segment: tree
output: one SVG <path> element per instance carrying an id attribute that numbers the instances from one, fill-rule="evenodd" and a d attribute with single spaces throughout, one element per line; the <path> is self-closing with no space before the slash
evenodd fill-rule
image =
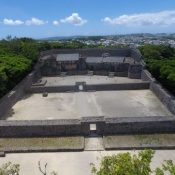
<path id="1" fill-rule="evenodd" d="M 38 161 L 38 166 L 39 170 L 43 175 L 47 175 L 48 174 L 47 171 L 47 167 L 48 163 L 45 163 L 45 164 L 42 169 L 40 161 Z M 54 170 L 53 173 L 52 171 L 50 175 L 57 175 L 57 174 Z"/>
<path id="2" fill-rule="evenodd" d="M 13 164 L 10 162 L 3 164 L 0 168 L 0 175 L 19 175 L 20 167 L 20 165 L 18 164 Z"/>
<path id="3" fill-rule="evenodd" d="M 152 150 L 143 150 L 145 151 L 141 151 L 137 154 L 132 154 L 128 152 L 126 153 L 120 153 L 116 155 L 108 156 L 104 156 L 106 157 L 102 158 L 99 169 L 98 170 L 94 164 L 91 164 L 92 168 L 92 173 L 95 175 L 154 175 L 165 175 L 168 171 L 169 175 L 175 175 L 175 166 L 171 160 L 164 161 L 164 162 L 161 167 L 156 168 L 155 170 L 151 170 L 151 168 L 150 164 L 155 152 Z"/>

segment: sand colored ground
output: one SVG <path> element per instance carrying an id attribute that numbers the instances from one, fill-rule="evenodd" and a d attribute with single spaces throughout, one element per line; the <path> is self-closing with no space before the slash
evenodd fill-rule
<path id="1" fill-rule="evenodd" d="M 42 94 L 33 94 L 26 96 L 21 100 L 17 102 L 4 118 L 8 120 L 41 120 L 48 119 L 46 120 L 55 119 L 75 119 L 87 116 L 93 117 L 94 116 L 117 117 L 134 117 L 157 116 L 167 116 L 171 114 L 166 108 L 150 90 L 130 90 L 128 91 L 109 91 L 87 92 L 63 93 L 49 93 L 47 97 L 43 97 Z"/>
<path id="2" fill-rule="evenodd" d="M 94 163 L 98 165 L 100 160 L 103 156 L 108 155 L 116 154 L 122 152 L 127 152 L 125 151 L 86 151 L 84 152 L 70 152 L 48 153 L 31 153 L 11 154 L 7 154 L 5 158 L 1 157 L 0 160 L 0 166 L 4 163 L 10 161 L 13 163 L 19 163 L 20 165 L 20 175 L 37 175 L 41 174 L 38 169 L 38 161 L 40 161 L 42 166 L 43 167 L 47 161 L 48 165 L 47 168 L 48 172 L 55 171 L 59 173 L 57 174 L 68 175 L 91 175 L 91 172 L 90 163 Z M 163 160 L 171 159 L 171 160 L 175 161 L 175 150 L 158 150 L 160 151 L 156 151 L 156 153 L 153 159 L 152 163 L 152 167 L 153 169 L 158 166 L 163 162 Z M 137 151 L 130 151 L 133 153 L 137 153 Z"/>

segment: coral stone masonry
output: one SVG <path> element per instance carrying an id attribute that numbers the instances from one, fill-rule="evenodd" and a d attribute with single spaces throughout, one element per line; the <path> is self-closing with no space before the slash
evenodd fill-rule
<path id="1" fill-rule="evenodd" d="M 175 121 L 175 98 L 160 85 L 145 68 L 143 63 L 142 56 L 138 50 L 125 48 L 127 49 L 86 49 L 50 50 L 41 53 L 39 60 L 33 71 L 18 85 L 10 92 L 0 100 L 0 137 L 4 137 L 63 136 L 87 136 L 91 135 L 107 136 L 113 134 L 121 134 L 174 133 L 175 129 L 174 125 Z"/>

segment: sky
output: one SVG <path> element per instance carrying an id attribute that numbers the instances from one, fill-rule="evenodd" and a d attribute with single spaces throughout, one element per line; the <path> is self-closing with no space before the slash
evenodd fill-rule
<path id="1" fill-rule="evenodd" d="M 104 35 L 119 34 L 142 33 L 171 33 L 175 32 L 175 0 L 0 0 L 0 38 L 4 38 L 8 35 L 20 37 L 47 38 L 45 37 L 63 36 L 86 35 Z"/>

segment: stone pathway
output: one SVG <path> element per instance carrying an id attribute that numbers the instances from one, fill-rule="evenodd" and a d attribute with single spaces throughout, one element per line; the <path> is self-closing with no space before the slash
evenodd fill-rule
<path id="1" fill-rule="evenodd" d="M 84 150 L 87 151 L 103 151 L 104 149 L 103 138 L 101 137 L 88 137 L 86 138 L 85 139 L 85 146 Z"/>

